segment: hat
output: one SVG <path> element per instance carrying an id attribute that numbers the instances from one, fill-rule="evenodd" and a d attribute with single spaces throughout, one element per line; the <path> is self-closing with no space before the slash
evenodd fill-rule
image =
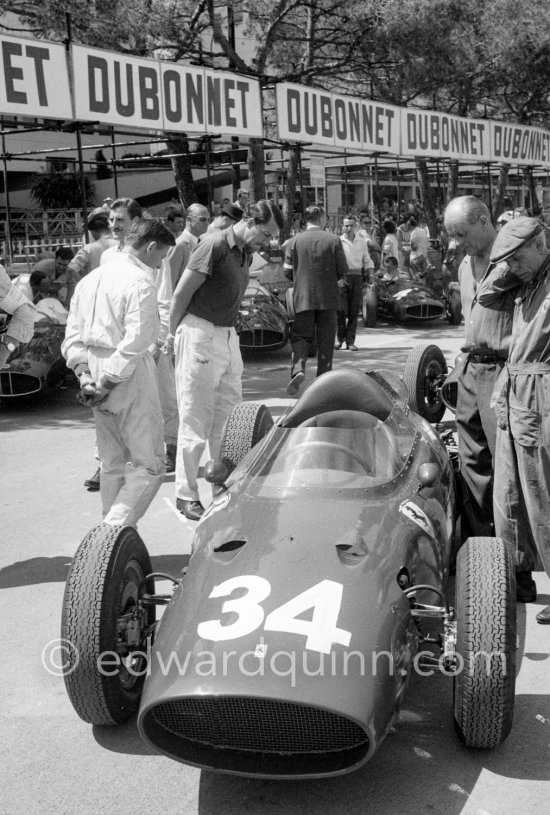
<path id="1" fill-rule="evenodd" d="M 108 227 L 109 221 L 109 212 L 103 207 L 98 207 L 93 210 L 88 216 L 87 220 L 87 224 L 90 229 L 97 229 L 105 227 Z"/>
<path id="2" fill-rule="evenodd" d="M 490 259 L 491 263 L 499 262 L 508 258 L 517 251 L 532 238 L 543 231 L 542 224 L 537 220 L 530 217 L 519 216 L 507 221 L 498 233 L 492 248 Z"/>
<path id="3" fill-rule="evenodd" d="M 497 219 L 497 223 L 502 225 L 506 223 L 511 220 L 521 216 L 526 216 L 526 212 L 524 208 L 520 208 L 513 210 L 508 210 L 502 213 Z"/>
<path id="4" fill-rule="evenodd" d="M 238 222 L 243 218 L 244 214 L 243 210 L 238 206 L 232 203 L 228 203 L 221 207 L 221 213 L 227 216 L 233 221 Z"/>

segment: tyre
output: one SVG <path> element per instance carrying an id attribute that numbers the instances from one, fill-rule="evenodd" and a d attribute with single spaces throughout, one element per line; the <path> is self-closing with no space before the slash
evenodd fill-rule
<path id="1" fill-rule="evenodd" d="M 516 601 L 515 570 L 512 556 L 501 538 L 473 537 L 468 539 L 458 553 L 456 577 L 457 653 L 459 662 L 454 682 L 454 719 L 459 736 L 467 747 L 488 749 L 498 747 L 506 738 L 511 728 L 513 718 L 516 668 Z"/>
<path id="2" fill-rule="evenodd" d="M 404 369 L 403 378 L 409 394 L 409 407 L 429 422 L 434 423 L 440 422 L 445 412 L 446 407 L 442 399 L 440 390 L 447 372 L 447 365 L 442 351 L 435 345 L 420 345 L 412 349 L 407 358 Z"/>
<path id="3" fill-rule="evenodd" d="M 377 297 L 375 288 L 371 285 L 368 285 L 364 288 L 362 302 L 362 316 L 365 327 L 375 327 L 377 320 Z"/>
<path id="4" fill-rule="evenodd" d="M 102 524 L 92 529 L 80 544 L 69 570 L 63 601 L 61 639 L 69 642 L 70 654 L 64 667 L 65 685 L 73 707 L 83 720 L 95 725 L 113 725 L 122 723 L 132 715 L 139 706 L 146 669 L 147 638 L 155 622 L 155 606 L 142 606 L 140 600 L 145 592 L 154 593 L 154 580 L 144 580 L 152 571 L 151 561 L 145 545 L 134 528 Z"/>
<path id="5" fill-rule="evenodd" d="M 234 469 L 251 449 L 267 434 L 274 424 L 271 414 L 266 406 L 258 402 L 242 402 L 234 407 L 224 427 L 221 443 L 220 457 L 227 463 L 230 472 Z"/>
<path id="6" fill-rule="evenodd" d="M 463 317 L 462 312 L 461 298 L 460 291 L 454 288 L 449 291 L 447 305 L 447 318 L 450 325 L 460 325 Z"/>

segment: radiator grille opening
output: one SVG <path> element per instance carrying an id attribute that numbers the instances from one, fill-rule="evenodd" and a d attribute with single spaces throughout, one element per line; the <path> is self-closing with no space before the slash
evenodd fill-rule
<path id="1" fill-rule="evenodd" d="M 252 697 L 189 697 L 164 702 L 148 710 L 141 723 L 147 738 L 160 749 L 179 759 L 214 769 L 253 774 L 272 775 L 313 775 L 341 771 L 358 764 L 368 753 L 369 742 L 366 732 L 350 719 L 320 708 Z"/>
<path id="2" fill-rule="evenodd" d="M 407 307 L 406 312 L 407 316 L 416 319 L 434 319 L 443 316 L 445 312 L 444 307 L 433 304 L 422 303 L 414 306 Z"/>
<path id="3" fill-rule="evenodd" d="M 281 346 L 286 343 L 286 337 L 280 332 L 267 329 L 258 329 L 256 330 L 249 330 L 241 331 L 239 335 L 239 340 L 241 347 L 248 348 L 267 348 Z"/>
<path id="4" fill-rule="evenodd" d="M 41 390 L 41 382 L 39 378 L 31 375 L 7 371 L 3 371 L 0 375 L 0 397 L 13 397 L 33 394 Z"/>

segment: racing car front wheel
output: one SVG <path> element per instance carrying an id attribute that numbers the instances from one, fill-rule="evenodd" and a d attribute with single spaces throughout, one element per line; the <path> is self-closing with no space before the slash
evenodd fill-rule
<path id="1" fill-rule="evenodd" d="M 63 669 L 66 688 L 73 707 L 84 721 L 97 725 L 113 725 L 123 723 L 138 708 L 147 667 L 147 639 L 155 623 L 155 607 L 140 604 L 144 593 L 154 593 L 154 580 L 144 580 L 152 571 L 151 561 L 145 545 L 134 528 L 102 524 L 92 529 L 80 544 L 69 570 L 63 602 L 61 636 L 65 659 Z"/>
<path id="2" fill-rule="evenodd" d="M 439 423 L 443 417 L 446 408 L 441 395 L 441 389 L 447 370 L 447 366 L 444 355 L 438 346 L 431 344 L 415 346 L 410 352 L 406 360 L 403 375 L 403 379 L 409 394 L 409 407 L 430 423 Z"/>
<path id="3" fill-rule="evenodd" d="M 220 458 L 226 462 L 231 472 L 254 446 L 265 437 L 274 424 L 273 419 L 268 409 L 264 404 L 257 402 L 241 402 L 234 407 L 225 425 L 221 441 Z"/>
<path id="4" fill-rule="evenodd" d="M 457 659 L 454 683 L 454 719 L 459 736 L 466 746 L 476 748 L 495 748 L 505 740 L 512 726 L 514 703 L 516 666 L 516 624 L 515 573 L 512 555 L 501 538 L 470 537 L 458 552 L 456 573 Z"/>

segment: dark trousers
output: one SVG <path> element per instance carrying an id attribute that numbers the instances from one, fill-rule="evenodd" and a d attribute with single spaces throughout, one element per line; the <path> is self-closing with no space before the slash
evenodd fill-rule
<path id="1" fill-rule="evenodd" d="M 475 363 L 468 360 L 458 380 L 456 419 L 461 472 L 469 491 L 476 527 L 471 533 L 481 536 L 494 536 L 493 515 L 493 462 L 495 453 L 497 424 L 495 411 L 490 407 L 491 396 L 503 363 Z"/>
<path id="2" fill-rule="evenodd" d="M 355 341 L 358 319 L 361 307 L 362 299 L 362 274 L 348 274 L 339 284 L 340 303 L 337 318 L 338 322 L 337 333 L 337 339 L 339 343 L 345 343 L 350 347 Z"/>
<path id="3" fill-rule="evenodd" d="M 336 328 L 336 310 L 309 310 L 297 313 L 291 326 L 290 337 L 292 349 L 291 376 L 299 370 L 305 371 L 309 347 L 316 338 L 318 351 L 317 356 L 317 376 L 332 369 L 332 365 L 334 346 L 334 339 Z"/>

